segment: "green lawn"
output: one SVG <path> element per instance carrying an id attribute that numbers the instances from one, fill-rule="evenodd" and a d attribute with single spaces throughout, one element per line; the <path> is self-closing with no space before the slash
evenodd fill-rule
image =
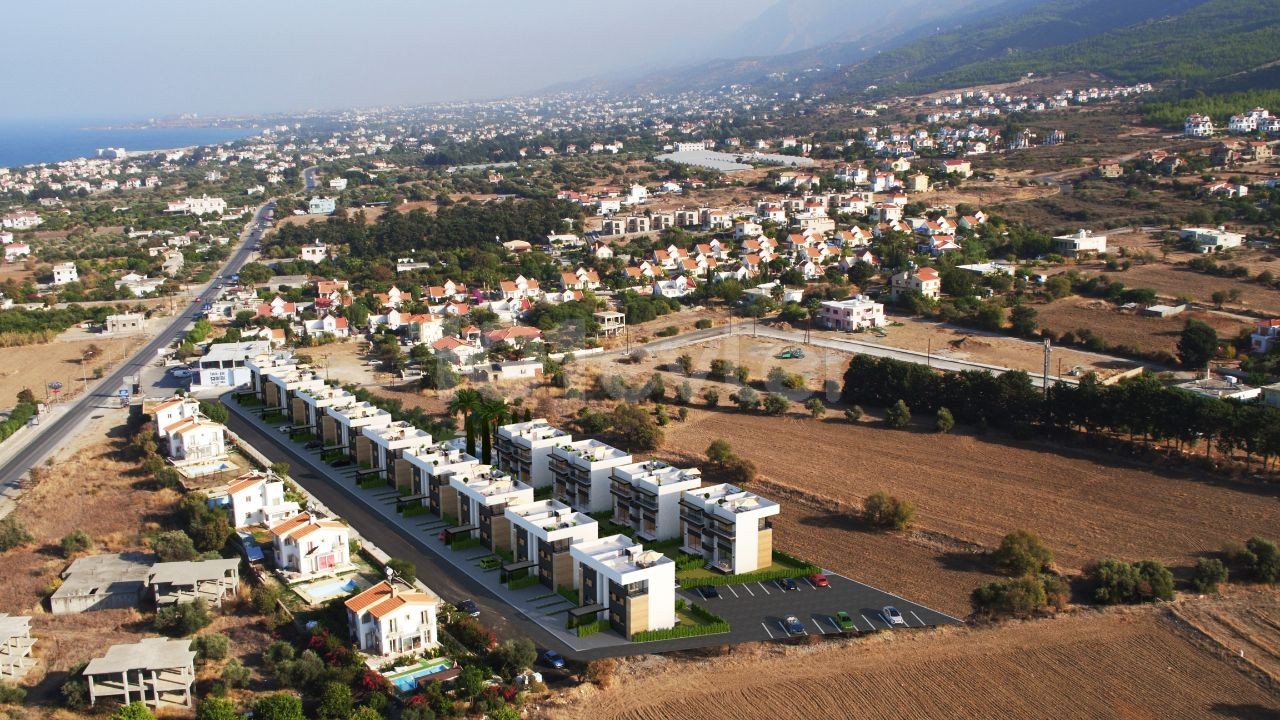
<path id="1" fill-rule="evenodd" d="M 812 565 L 775 553 L 774 561 L 770 566 L 740 575 L 727 575 L 721 572 L 701 567 L 677 570 L 677 581 L 686 587 L 707 584 L 723 585 L 789 577 L 798 577 L 817 572 Z"/>

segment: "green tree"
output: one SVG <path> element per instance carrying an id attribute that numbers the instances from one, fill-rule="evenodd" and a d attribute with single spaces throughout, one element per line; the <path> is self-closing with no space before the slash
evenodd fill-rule
<path id="1" fill-rule="evenodd" d="M 827 410 L 825 405 L 820 398 L 814 397 L 804 403 L 805 408 L 809 410 L 811 417 L 815 419 L 820 419 L 826 414 Z"/>
<path id="2" fill-rule="evenodd" d="M 92 541 L 89 535 L 83 529 L 76 529 L 62 538 L 60 542 L 60 546 L 64 557 L 69 558 L 78 553 L 84 552 L 88 550 L 92 547 Z"/>
<path id="3" fill-rule="evenodd" d="M 192 642 L 192 648 L 197 652 L 197 659 L 206 661 L 211 660 L 215 661 L 225 659 L 229 651 L 229 640 L 225 635 L 214 633 L 209 633 L 196 636 Z"/>
<path id="4" fill-rule="evenodd" d="M 705 454 L 710 462 L 717 465 L 724 465 L 735 457 L 735 455 L 730 444 L 726 440 L 720 439 L 715 439 L 708 447 Z"/>
<path id="5" fill-rule="evenodd" d="M 161 562 L 169 562 L 189 560 L 195 560 L 199 555 L 190 536 L 182 531 L 167 531 L 158 534 L 152 541 L 152 548 Z"/>
<path id="6" fill-rule="evenodd" d="M 232 702 L 224 698 L 208 697 L 199 702 L 197 709 L 196 720 L 240 720 L 241 716 Z"/>
<path id="7" fill-rule="evenodd" d="M 1019 304 L 1012 309 L 1010 316 L 1011 327 L 1016 334 L 1025 337 L 1029 337 L 1033 335 L 1037 328 L 1037 311 L 1033 308 L 1024 304 Z"/>
<path id="8" fill-rule="evenodd" d="M 940 407 L 936 414 L 935 426 L 938 432 L 943 433 L 948 433 L 954 428 L 955 420 L 950 410 L 945 407 Z"/>
<path id="9" fill-rule="evenodd" d="M 851 423 L 857 423 L 864 415 L 864 410 L 859 406 L 855 405 L 845 410 L 844 413 L 845 418 Z"/>
<path id="10" fill-rule="evenodd" d="M 325 686 L 316 709 L 317 716 L 323 720 L 346 720 L 351 714 L 353 706 L 352 692 L 349 686 L 336 682 L 328 682 Z"/>
<path id="11" fill-rule="evenodd" d="M 161 633 L 177 637 L 183 637 L 188 636 L 211 624 L 213 619 L 203 598 L 197 598 L 194 602 L 164 607 L 157 610 L 154 623 L 156 630 Z"/>
<path id="12" fill-rule="evenodd" d="M 784 414 L 790 407 L 790 401 L 786 396 L 779 393 L 770 393 L 763 399 L 763 412 L 767 415 L 776 416 Z"/>
<path id="13" fill-rule="evenodd" d="M 416 567 L 412 562 L 398 558 L 393 558 L 387 561 L 387 567 L 395 573 L 396 577 L 402 579 L 405 583 L 413 584 L 416 580 Z"/>
<path id="14" fill-rule="evenodd" d="M 891 428 L 899 429 L 904 428 L 910 423 L 911 418 L 910 409 L 904 401 L 900 399 L 886 410 L 885 419 L 886 424 Z"/>
<path id="15" fill-rule="evenodd" d="M 533 642 L 525 638 L 519 638 L 500 642 L 489 654 L 489 665 L 494 668 L 504 677 L 511 677 L 527 668 L 531 667 L 536 660 L 537 652 Z"/>
<path id="16" fill-rule="evenodd" d="M 477 428 L 476 415 L 482 401 L 481 395 L 477 391 L 470 389 L 461 389 L 456 392 L 453 399 L 447 404 L 446 412 L 451 416 L 463 415 L 463 423 L 466 440 L 467 453 L 475 457 L 477 452 L 475 444 Z"/>
<path id="17" fill-rule="evenodd" d="M 1194 568 L 1191 583 L 1197 592 L 1204 594 L 1217 592 L 1219 585 L 1228 579 L 1228 570 L 1222 561 L 1215 558 L 1199 558 Z"/>
<path id="18" fill-rule="evenodd" d="M 224 666 L 221 675 L 221 680 L 227 688 L 242 688 L 247 687 L 251 678 L 251 670 L 243 665 L 238 659 L 232 658 Z"/>
<path id="19" fill-rule="evenodd" d="M 749 386 L 743 386 L 730 396 L 730 399 L 743 410 L 753 410 L 760 407 L 761 401 L 759 393 Z"/>
<path id="20" fill-rule="evenodd" d="M 0 520 L 0 552 L 4 552 L 24 545 L 32 541 L 33 537 L 26 529 L 23 523 L 12 513 Z"/>
<path id="21" fill-rule="evenodd" d="M 909 526 L 914 517 L 914 508 L 909 502 L 883 492 L 875 492 L 864 499 L 862 517 L 866 522 L 874 527 L 904 530 Z"/>
<path id="22" fill-rule="evenodd" d="M 1246 543 L 1247 559 L 1246 563 L 1250 575 L 1255 581 L 1265 583 L 1275 583 L 1280 580 L 1280 554 L 1275 543 L 1262 537 L 1253 536 Z"/>
<path id="23" fill-rule="evenodd" d="M 305 720 L 301 701 L 298 696 L 290 693 L 278 693 L 270 695 L 259 697 L 253 705 L 254 720 Z"/>
<path id="24" fill-rule="evenodd" d="M 720 396 L 719 391 L 714 388 L 709 387 L 704 389 L 702 396 L 708 407 L 715 407 L 719 404 Z"/>
<path id="25" fill-rule="evenodd" d="M 632 452 L 653 452 L 661 447 L 665 439 L 664 433 L 647 410 L 641 407 L 623 402 L 615 407 L 612 416 L 612 430 L 621 437 Z"/>
<path id="26" fill-rule="evenodd" d="M 1025 529 L 1019 529 L 1006 535 L 992 556 L 994 563 L 1012 575 L 1020 576 L 1039 572 L 1046 569 L 1051 565 L 1053 558 L 1052 552 L 1038 535 Z"/>
<path id="27" fill-rule="evenodd" d="M 677 359 L 677 364 L 686 375 L 691 375 L 693 371 L 693 357 L 686 353 L 681 355 Z"/>
<path id="28" fill-rule="evenodd" d="M 1218 337 L 1216 331 L 1209 325 L 1201 320 L 1189 319 L 1185 325 L 1177 345 L 1179 357 L 1185 367 L 1198 369 L 1206 366 L 1216 353 L 1218 344 Z"/>
<path id="29" fill-rule="evenodd" d="M 140 701 L 135 701 L 119 708 L 111 717 L 112 720 L 154 720 L 155 716 L 146 704 Z"/>

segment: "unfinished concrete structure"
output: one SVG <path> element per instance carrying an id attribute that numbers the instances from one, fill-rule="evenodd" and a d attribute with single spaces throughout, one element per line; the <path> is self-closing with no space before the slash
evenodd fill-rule
<path id="1" fill-rule="evenodd" d="M 67 614 L 95 610 L 138 606 L 144 593 L 148 575 L 155 560 L 154 556 L 143 553 L 123 553 L 116 555 L 99 555 L 80 558 L 74 561 L 61 575 L 63 582 L 50 598 L 50 609 L 53 614 Z"/>
<path id="2" fill-rule="evenodd" d="M 210 606 L 221 607 L 224 599 L 234 595 L 239 585 L 239 558 L 161 563 L 155 565 L 146 579 L 153 591 L 155 603 L 159 606 L 190 603 L 203 598 Z"/>
<path id="3" fill-rule="evenodd" d="M 119 697 L 124 705 L 137 700 L 158 709 L 165 707 L 192 707 L 192 691 L 195 681 L 194 661 L 196 653 L 190 649 L 190 639 L 149 638 L 135 644 L 116 645 L 109 648 L 105 656 L 91 660 L 82 672 L 87 681 L 91 707 L 101 697 Z"/>
<path id="4" fill-rule="evenodd" d="M 31 656 L 35 641 L 30 634 L 30 616 L 11 616 L 5 613 L 0 613 L 0 679 L 15 683 L 21 680 L 36 662 Z"/>

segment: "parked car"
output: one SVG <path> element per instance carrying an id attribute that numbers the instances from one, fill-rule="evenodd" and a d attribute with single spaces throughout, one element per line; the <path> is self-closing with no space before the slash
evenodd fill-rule
<path id="1" fill-rule="evenodd" d="M 706 585 L 708 586 L 702 586 L 698 588 L 698 593 L 705 599 L 719 598 L 720 596 L 718 589 L 714 586 Z"/>
<path id="2" fill-rule="evenodd" d="M 176 367 L 169 370 L 169 372 L 173 377 L 181 379 L 190 377 L 193 375 L 193 371 L 186 367 Z"/>
<path id="3" fill-rule="evenodd" d="M 855 631 L 856 627 L 849 613 L 845 611 L 838 611 L 835 617 L 836 623 L 842 631 Z"/>
<path id="4" fill-rule="evenodd" d="M 323 447 L 323 442 L 317 440 L 308 442 L 304 446 L 304 448 L 310 450 L 319 449 Z"/>
<path id="5" fill-rule="evenodd" d="M 336 468 L 339 467 L 346 467 L 351 465 L 352 461 L 348 458 L 341 458 L 336 460 L 331 463 L 331 466 Z"/>
<path id="6" fill-rule="evenodd" d="M 816 573 L 811 575 L 809 579 L 812 584 L 816 587 L 823 588 L 829 587 L 829 582 L 827 577 L 822 573 Z"/>
<path id="7" fill-rule="evenodd" d="M 556 669 L 563 669 L 566 664 L 565 659 L 560 654 L 553 650 L 548 649 L 540 656 L 539 661 L 544 665 Z"/>
<path id="8" fill-rule="evenodd" d="M 264 561 L 264 555 L 261 547 L 257 541 L 251 533 L 246 531 L 241 531 L 236 533 L 236 542 L 240 547 L 247 562 L 251 563 Z"/>
<path id="9" fill-rule="evenodd" d="M 456 605 L 458 610 L 472 617 L 479 617 L 480 613 L 480 610 L 478 606 L 473 600 L 468 599 L 460 602 Z"/>
<path id="10" fill-rule="evenodd" d="M 778 585 L 785 591 L 798 591 L 799 589 L 798 585 L 793 578 L 785 578 L 778 580 Z"/>
<path id="11" fill-rule="evenodd" d="M 804 626 L 796 616 L 791 615 L 786 617 L 783 623 L 786 630 L 789 634 L 805 634 Z"/>
<path id="12" fill-rule="evenodd" d="M 885 606 L 881 612 L 882 617 L 887 624 L 891 627 L 899 625 L 906 627 L 907 623 L 899 611 L 893 606 Z"/>

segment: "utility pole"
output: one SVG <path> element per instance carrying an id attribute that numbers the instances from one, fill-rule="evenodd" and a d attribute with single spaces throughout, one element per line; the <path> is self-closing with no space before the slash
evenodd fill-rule
<path id="1" fill-rule="evenodd" d="M 1051 350 L 1051 343 L 1050 339 L 1046 337 L 1043 342 L 1044 349 L 1042 378 L 1043 392 L 1047 398 L 1049 390 L 1049 385 L 1048 381 L 1050 368 Z"/>
<path id="2" fill-rule="evenodd" d="M 931 369 L 931 337 L 927 339 L 927 366 Z"/>

